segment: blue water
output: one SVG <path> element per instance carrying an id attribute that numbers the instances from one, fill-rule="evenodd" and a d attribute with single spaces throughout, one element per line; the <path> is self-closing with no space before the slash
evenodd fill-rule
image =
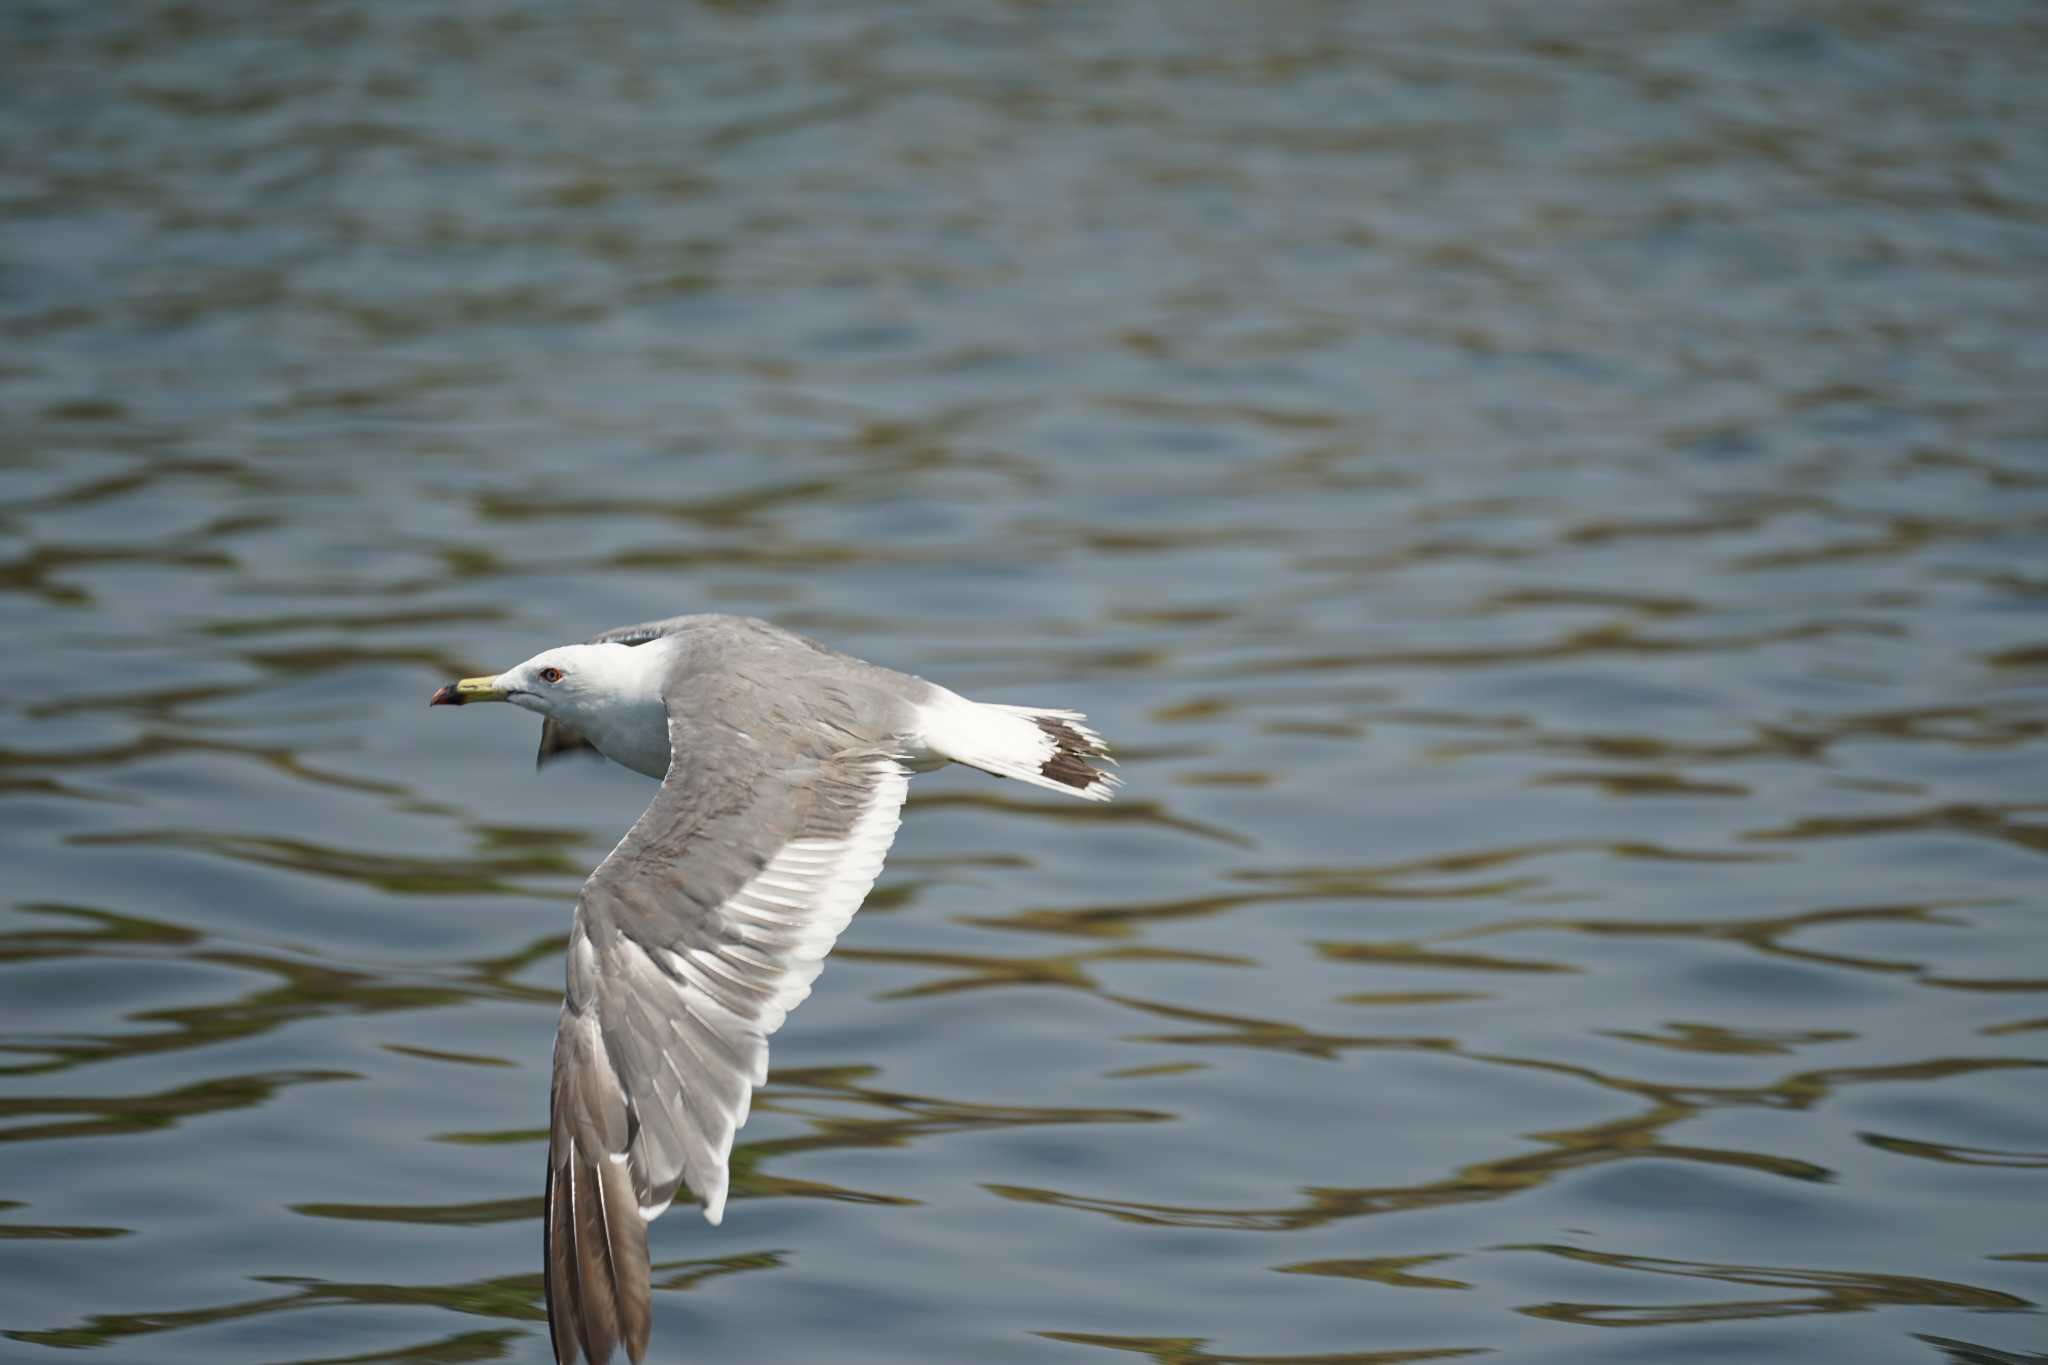
<path id="1" fill-rule="evenodd" d="M 0 707 L 0 1361 L 546 1362 L 538 1254 L 547 1064 L 574 892 L 652 790 L 623 769 L 533 764 L 531 716 L 425 708 L 433 687 L 609 626 L 687 610 L 751 612 L 984 699 L 1082 708 L 1120 749 L 1126 792 L 1103 810 L 960 771 L 921 777 L 882 884 L 775 1045 L 719 1229 L 681 1207 L 655 1225 L 655 1359 L 727 1362 L 2008 1362 L 2048 1353 L 2048 928 L 2048 27 L 2019 2 L 1945 6 L 1233 4 L 30 5 L 0 9 Z"/>

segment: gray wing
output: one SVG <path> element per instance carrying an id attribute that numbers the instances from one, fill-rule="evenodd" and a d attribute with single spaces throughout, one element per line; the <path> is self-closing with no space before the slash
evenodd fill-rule
<path id="1" fill-rule="evenodd" d="M 700 615 L 682 615 L 657 621 L 613 628 L 591 638 L 587 643 L 620 643 L 637 646 L 666 636 L 687 628 L 693 623 L 707 619 Z"/>
<path id="2" fill-rule="evenodd" d="M 542 768 L 552 760 L 567 754 L 585 754 L 600 756 L 594 745 L 579 732 L 552 718 L 545 717 L 535 762 L 536 768 Z"/>
<path id="3" fill-rule="evenodd" d="M 650 1332 L 650 1283 L 645 1228 L 685 1186 L 717 1223 L 726 1202 L 730 1146 L 767 1071 L 768 1038 L 807 994 L 830 949 L 871 888 L 899 823 L 908 775 L 883 746 L 831 751 L 830 730 L 752 736 L 740 727 L 679 723 L 671 706 L 671 773 L 648 809 L 583 887 L 568 947 L 567 992 L 555 1046 L 544 1226 L 545 1285 L 556 1358 L 569 1365 L 579 1352 L 601 1365 L 620 1341 L 639 1362 Z"/>

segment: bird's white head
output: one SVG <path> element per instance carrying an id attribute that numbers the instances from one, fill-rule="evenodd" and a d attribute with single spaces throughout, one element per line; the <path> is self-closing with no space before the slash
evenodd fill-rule
<path id="1" fill-rule="evenodd" d="M 622 708 L 661 704 L 662 652 L 657 643 L 634 647 L 613 643 L 566 645 L 544 651 L 494 677 L 465 679 L 437 690 L 429 705 L 462 704 L 479 701 L 503 701 L 572 725 L 595 721 Z"/>

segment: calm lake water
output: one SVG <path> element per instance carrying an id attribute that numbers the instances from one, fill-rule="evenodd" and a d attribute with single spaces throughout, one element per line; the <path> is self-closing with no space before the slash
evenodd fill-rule
<path id="1" fill-rule="evenodd" d="M 1084 708 L 1124 755 L 1125 796 L 1102 810 L 962 771 L 919 778 L 889 870 L 775 1052 L 720 1229 L 680 1208 L 655 1225 L 656 1359 L 714 1362 L 2018 1362 L 2048 1340 L 2048 18 L 2037 4 L 1728 4 L 16 4 L 0 10 L 0 708 L 0 1360 L 109 1363 L 548 1361 L 538 1262 L 547 1070 L 573 895 L 652 790 L 620 768 L 532 765 L 532 716 L 425 708 L 433 687 L 613 625 L 694 609 L 753 613 L 982 698 Z"/>

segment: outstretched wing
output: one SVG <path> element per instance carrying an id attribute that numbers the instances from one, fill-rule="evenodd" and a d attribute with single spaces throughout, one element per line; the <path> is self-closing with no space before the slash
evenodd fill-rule
<path id="1" fill-rule="evenodd" d="M 832 946 L 873 885 L 899 823 L 908 773 L 878 747 L 825 753 L 821 736 L 779 749 L 732 726 L 712 733 L 694 726 L 653 803 L 583 887 L 569 943 L 567 993 L 555 1045 L 544 1228 L 545 1285 L 556 1357 L 567 1365 L 580 1353 L 601 1365 L 621 1341 L 636 1363 L 644 1353 L 651 1321 L 646 1226 L 685 1187 L 715 1224 L 723 1215 L 732 1142 L 767 1071 L 768 1038 L 808 992 Z"/>
<path id="2" fill-rule="evenodd" d="M 612 628 L 592 637 L 586 643 L 619 643 L 636 646 L 661 638 L 685 628 L 700 617 L 687 614 L 650 622 Z"/>

